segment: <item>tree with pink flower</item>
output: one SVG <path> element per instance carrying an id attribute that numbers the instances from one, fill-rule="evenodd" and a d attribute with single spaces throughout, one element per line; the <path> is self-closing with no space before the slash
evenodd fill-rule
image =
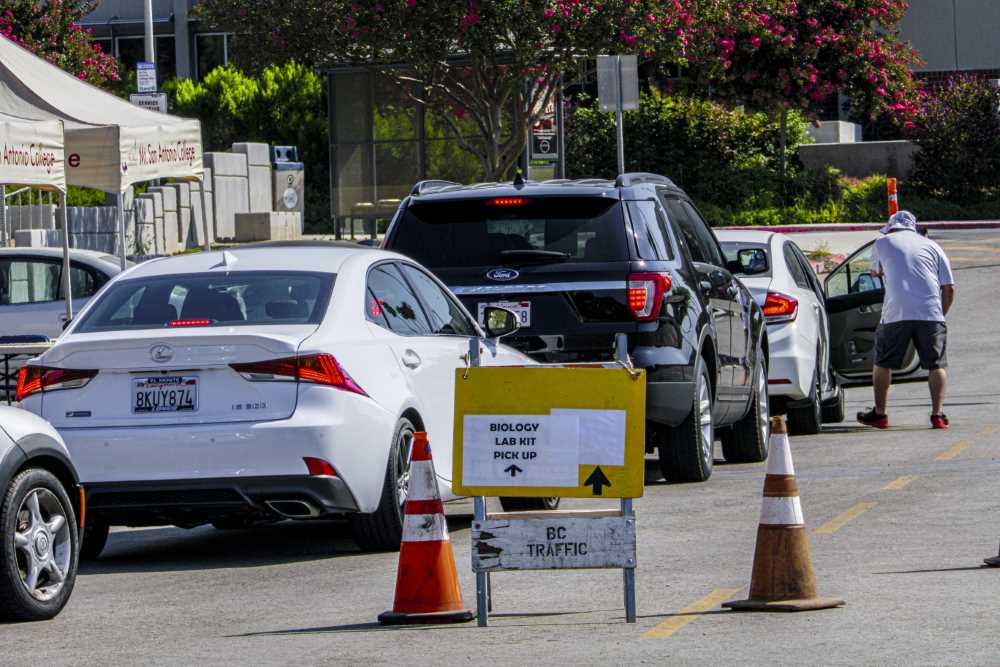
<path id="1" fill-rule="evenodd" d="M 119 80 L 118 63 L 114 56 L 102 52 L 100 45 L 93 41 L 90 32 L 81 26 L 82 19 L 94 10 L 98 2 L 92 0 L 5 0 L 0 7 L 0 35 L 17 43 L 53 64 L 92 84 L 103 86 Z"/>

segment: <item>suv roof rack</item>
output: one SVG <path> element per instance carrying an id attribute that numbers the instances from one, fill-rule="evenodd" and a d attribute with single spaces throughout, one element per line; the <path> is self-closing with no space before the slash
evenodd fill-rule
<path id="1" fill-rule="evenodd" d="M 627 187 L 644 183 L 654 183 L 673 187 L 677 187 L 672 180 L 664 176 L 656 174 L 644 172 L 636 172 L 632 173 L 625 173 L 618 176 L 615 180 L 615 187 Z"/>
<path id="2" fill-rule="evenodd" d="M 416 196 L 422 195 L 434 191 L 438 191 L 445 188 L 452 187 L 461 187 L 461 184 L 456 182 L 436 179 L 429 179 L 417 182 L 412 189 L 410 194 Z"/>

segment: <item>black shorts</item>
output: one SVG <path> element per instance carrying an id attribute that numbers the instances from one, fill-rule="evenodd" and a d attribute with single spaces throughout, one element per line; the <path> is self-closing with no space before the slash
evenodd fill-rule
<path id="1" fill-rule="evenodd" d="M 929 370 L 947 367 L 946 348 L 947 328 L 945 322 L 909 320 L 879 325 L 876 332 L 875 365 L 884 368 L 895 370 L 901 370 L 911 341 L 916 349 L 922 367 Z"/>

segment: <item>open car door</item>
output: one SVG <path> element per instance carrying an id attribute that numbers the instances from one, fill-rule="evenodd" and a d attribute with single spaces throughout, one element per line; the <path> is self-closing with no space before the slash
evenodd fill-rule
<path id="1" fill-rule="evenodd" d="M 857 250 L 831 272 L 824 282 L 825 302 L 829 320 L 831 366 L 843 385 L 870 385 L 875 353 L 875 333 L 880 321 L 885 292 L 881 276 L 870 275 L 872 249 L 875 242 L 871 241 Z M 911 345 L 907 352 L 902 369 L 893 373 L 893 382 L 919 381 L 927 378 L 927 371 L 920 367 L 915 348 Z"/>

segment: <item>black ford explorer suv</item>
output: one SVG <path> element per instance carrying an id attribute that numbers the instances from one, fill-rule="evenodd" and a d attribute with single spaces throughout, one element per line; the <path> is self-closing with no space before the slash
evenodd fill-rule
<path id="1" fill-rule="evenodd" d="M 384 247 L 408 255 L 432 269 L 481 321 L 486 305 L 499 305 L 517 313 L 523 327 L 504 341 L 543 363 L 597 362 L 614 359 L 616 333 L 626 332 L 632 363 L 647 370 L 647 450 L 658 450 L 661 469 L 668 481 L 704 481 L 712 474 L 714 437 L 720 437 L 726 461 L 752 462 L 765 460 L 768 449 L 767 343 L 764 317 L 748 290 L 732 275 L 713 233 L 683 191 L 663 176 L 632 172 L 614 180 L 593 179 L 463 185 L 441 181 L 419 182 L 401 205 L 385 238 Z"/>

